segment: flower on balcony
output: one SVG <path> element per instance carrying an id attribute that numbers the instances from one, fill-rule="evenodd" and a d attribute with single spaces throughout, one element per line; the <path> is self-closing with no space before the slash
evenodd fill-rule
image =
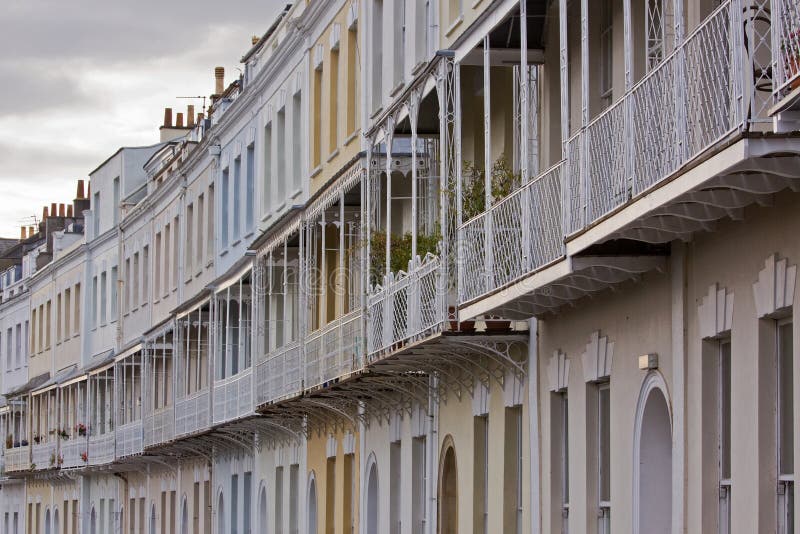
<path id="1" fill-rule="evenodd" d="M 60 467 L 62 465 L 64 461 L 63 454 L 59 454 L 57 458 L 57 462 Z"/>
<path id="2" fill-rule="evenodd" d="M 30 470 L 34 470 L 38 467 L 36 467 L 36 463 L 31 463 L 30 466 Z"/>
<path id="3" fill-rule="evenodd" d="M 8 449 L 12 448 L 14 441 L 13 443 L 13 438 L 11 434 L 8 434 L 5 441 L 6 448 Z"/>
<path id="4" fill-rule="evenodd" d="M 88 453 L 87 451 L 83 451 L 80 455 L 82 461 L 84 462 L 88 462 Z"/>
<path id="5" fill-rule="evenodd" d="M 75 426 L 75 430 L 76 430 L 79 436 L 86 436 L 87 434 L 87 426 L 82 423 L 77 423 Z"/>
<path id="6" fill-rule="evenodd" d="M 50 458 L 50 466 L 54 466 L 56 463 L 57 458 L 56 457 L 55 453 L 51 453 Z"/>
<path id="7" fill-rule="evenodd" d="M 33 436 L 33 440 L 35 444 L 39 444 L 41 442 L 42 438 L 39 434 L 37 434 Z"/>
<path id="8" fill-rule="evenodd" d="M 63 440 L 68 440 L 70 437 L 68 430 L 65 428 L 61 428 L 58 432 L 59 437 Z"/>

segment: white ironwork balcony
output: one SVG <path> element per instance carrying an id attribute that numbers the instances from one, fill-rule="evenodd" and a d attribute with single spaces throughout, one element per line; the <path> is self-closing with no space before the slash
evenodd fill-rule
<path id="1" fill-rule="evenodd" d="M 113 431 L 95 436 L 90 436 L 88 450 L 88 459 L 87 463 L 90 465 L 99 465 L 113 462 L 115 458 L 115 433 Z"/>
<path id="2" fill-rule="evenodd" d="M 171 405 L 155 410 L 154 413 L 146 415 L 144 419 L 144 446 L 149 447 L 168 442 L 174 438 L 174 406 Z"/>
<path id="3" fill-rule="evenodd" d="M 566 153 L 567 163 L 565 177 L 568 207 L 565 213 L 565 228 L 568 235 L 579 231 L 617 209 L 633 198 L 652 188 L 746 125 L 746 103 L 755 90 L 753 76 L 744 69 L 749 50 L 742 44 L 742 14 L 737 12 L 738 3 L 728 1 L 718 8 L 663 61 L 652 70 L 617 102 L 567 141 Z M 754 50 L 759 44 L 750 42 L 748 46 Z"/>
<path id="4" fill-rule="evenodd" d="M 407 272 L 390 273 L 384 276 L 383 285 L 376 286 L 368 298 L 368 351 L 370 360 L 374 360 L 379 355 L 411 340 L 440 331 L 446 320 L 444 276 L 440 259 L 429 252 L 423 259 L 417 257 L 409 262 L 409 268 Z"/>
<path id="5" fill-rule="evenodd" d="M 775 36 L 773 40 L 773 88 L 778 93 L 788 92 L 800 87 L 800 4 L 795 0 L 771 0 L 771 29 Z"/>
<path id="6" fill-rule="evenodd" d="M 297 395 L 302 392 L 302 358 L 301 343 L 293 342 L 268 353 L 267 357 L 256 365 L 256 377 L 257 389 L 256 398 L 259 405 Z"/>
<path id="7" fill-rule="evenodd" d="M 322 385 L 337 378 L 341 378 L 363 367 L 362 344 L 363 340 L 362 327 L 362 311 L 357 310 L 331 322 L 323 328 L 311 334 L 306 338 L 305 347 L 305 388 L 312 388 Z"/>
<path id="8" fill-rule="evenodd" d="M 253 389 L 252 381 L 253 379 L 252 366 L 232 376 L 214 382 L 213 405 L 213 423 L 215 424 L 239 418 L 254 413 L 252 389 Z"/>
<path id="9" fill-rule="evenodd" d="M 138 420 L 121 426 L 116 429 L 116 455 L 120 458 L 140 454 L 143 452 L 142 420 Z"/>
<path id="10" fill-rule="evenodd" d="M 6 449 L 6 472 L 8 473 L 12 472 L 25 471 L 30 469 L 30 446 L 27 445 Z"/>
<path id="11" fill-rule="evenodd" d="M 491 209 L 463 224 L 459 231 L 459 248 L 461 260 L 459 264 L 459 285 L 461 302 L 467 302 L 516 280 L 541 268 L 564 254 L 561 210 L 562 194 L 561 186 L 564 166 L 561 162 L 494 205 Z"/>
<path id="12" fill-rule="evenodd" d="M 207 429 L 210 423 L 210 406 L 209 387 L 198 391 L 176 401 L 175 416 L 175 436 L 181 436 L 192 434 Z"/>
<path id="13" fill-rule="evenodd" d="M 763 13 L 754 7 L 743 11 L 741 2 L 724 2 L 666 57 L 616 102 L 566 141 L 564 160 L 459 228 L 459 302 L 463 305 L 495 292 L 536 272 L 564 255 L 571 241 L 587 229 L 677 176 L 684 169 L 699 162 L 754 125 L 765 121 L 767 112 L 763 95 L 764 69 L 756 66 L 770 40 L 763 35 Z"/>
<path id="14" fill-rule="evenodd" d="M 58 449 L 56 441 L 54 440 L 46 443 L 34 444 L 31 447 L 31 466 L 37 470 L 42 470 L 56 468 L 58 467 Z"/>
<path id="15" fill-rule="evenodd" d="M 81 467 L 87 464 L 81 456 L 85 454 L 88 455 L 88 438 L 84 437 L 74 437 L 73 439 L 61 440 L 60 447 L 60 452 L 62 460 L 61 468 L 70 468 Z"/>

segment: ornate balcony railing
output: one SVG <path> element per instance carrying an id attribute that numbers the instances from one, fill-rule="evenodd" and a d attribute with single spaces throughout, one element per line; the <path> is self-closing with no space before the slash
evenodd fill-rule
<path id="1" fill-rule="evenodd" d="M 425 258 L 415 258 L 409 262 L 409 268 L 407 272 L 390 273 L 384 276 L 382 285 L 375 286 L 368 298 L 368 352 L 371 361 L 395 347 L 425 335 L 441 331 L 446 319 L 445 298 L 446 290 L 441 260 L 433 254 L 427 254 Z"/>
<path id="2" fill-rule="evenodd" d="M 772 30 L 775 36 L 773 40 L 773 87 L 776 92 L 780 92 L 800 87 L 800 4 L 795 0 L 771 0 Z"/>
<path id="3" fill-rule="evenodd" d="M 302 393 L 302 358 L 301 343 L 293 342 L 268 353 L 267 357 L 256 365 L 257 404 L 262 404 L 278 400 Z"/>
<path id="4" fill-rule="evenodd" d="M 112 431 L 99 435 L 95 436 L 90 436 L 89 440 L 87 464 L 91 465 L 100 465 L 113 462 L 115 458 L 115 433 Z"/>
<path id="5" fill-rule="evenodd" d="M 144 419 L 144 446 L 149 447 L 168 442 L 174 438 L 174 406 L 170 405 L 156 410 L 151 414 L 146 415 Z"/>
<path id="6" fill-rule="evenodd" d="M 140 454 L 143 452 L 142 420 L 137 420 L 118 427 L 116 430 L 116 453 L 117 457 L 125 457 Z"/>
<path id="7" fill-rule="evenodd" d="M 494 205 L 491 209 L 463 224 L 459 231 L 459 245 L 461 260 L 459 264 L 460 302 L 466 302 L 481 296 L 533 272 L 563 255 L 562 209 L 562 177 L 565 164 L 561 162 Z"/>
<path id="8" fill-rule="evenodd" d="M 175 416 L 175 433 L 176 437 L 194 433 L 207 429 L 210 424 L 210 396 L 209 387 L 198 391 L 176 401 Z"/>
<path id="9" fill-rule="evenodd" d="M 20 446 L 9 449 L 6 449 L 6 472 L 13 472 L 30 470 L 30 446 Z"/>
<path id="10" fill-rule="evenodd" d="M 252 366 L 232 376 L 221 380 L 214 381 L 213 404 L 213 423 L 216 424 L 238 418 L 253 413 L 254 409 L 252 392 L 253 388 L 253 379 Z"/>
<path id="11" fill-rule="evenodd" d="M 696 29 L 663 61 L 651 71 L 616 103 L 596 118 L 567 141 L 565 182 L 567 195 L 564 225 L 567 235 L 576 232 L 595 222 L 659 183 L 745 125 L 747 120 L 761 120 L 755 99 L 749 108 L 744 102 L 755 98 L 754 76 L 743 67 L 760 46 L 760 42 L 742 42 L 742 14 L 735 9 L 737 3 L 729 1 L 724 3 Z M 750 17 L 746 28 L 758 22 Z"/>
<path id="12" fill-rule="evenodd" d="M 363 340 L 362 325 L 362 313 L 358 310 L 331 322 L 323 328 L 311 334 L 306 338 L 305 347 L 305 388 L 311 388 L 316 387 L 332 380 L 342 377 L 363 367 L 362 344 Z"/>
<path id="13" fill-rule="evenodd" d="M 84 437 L 77 437 L 67 440 L 61 440 L 60 447 L 60 453 L 63 460 L 60 468 L 70 468 L 81 467 L 87 464 L 82 459 L 82 454 L 88 454 L 88 438 Z"/>
<path id="14" fill-rule="evenodd" d="M 56 468 L 58 467 L 58 449 L 56 441 L 53 440 L 46 443 L 34 444 L 31 447 L 31 464 L 34 465 L 36 470 L 42 470 Z"/>

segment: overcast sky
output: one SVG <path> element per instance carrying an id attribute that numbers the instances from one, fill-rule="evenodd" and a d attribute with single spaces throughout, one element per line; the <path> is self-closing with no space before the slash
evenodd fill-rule
<path id="1" fill-rule="evenodd" d="M 5 0 L 0 18 L 0 219 L 0 237 L 17 237 L 20 224 L 30 223 L 34 214 L 40 217 L 42 206 L 74 199 L 76 183 L 121 146 L 149 145 L 158 141 L 158 127 L 163 121 L 163 107 L 174 107 L 173 115 L 193 102 L 174 97 L 212 94 L 214 88 L 213 67 L 220 65 L 226 68 L 226 84 L 238 75 L 239 59 L 249 49 L 252 35 L 263 35 L 286 0 L 238 0 L 231 2 L 156 0 Z"/>

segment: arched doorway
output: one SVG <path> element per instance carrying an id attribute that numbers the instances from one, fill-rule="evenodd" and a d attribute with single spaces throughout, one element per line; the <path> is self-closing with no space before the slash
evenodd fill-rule
<path id="1" fill-rule="evenodd" d="M 315 479 L 312 473 L 309 483 L 308 498 L 308 516 L 307 520 L 308 532 L 310 534 L 317 534 L 318 530 L 317 521 L 317 499 Z"/>
<path id="2" fill-rule="evenodd" d="M 92 506 L 90 514 L 90 534 L 97 534 L 97 519 L 96 512 L 94 506 Z"/>
<path id="3" fill-rule="evenodd" d="M 182 500 L 181 523 L 181 534 L 189 534 L 189 528 L 188 521 L 189 523 L 188 515 L 187 502 L 186 495 L 184 495 Z"/>
<path id="4" fill-rule="evenodd" d="M 634 524 L 635 532 L 642 534 L 669 534 L 671 530 L 672 508 L 672 445 L 670 408 L 666 396 L 666 385 L 659 373 L 651 373 L 646 379 L 641 391 L 637 408 L 634 460 L 634 470 L 635 480 L 634 491 L 635 511 Z"/>
<path id="5" fill-rule="evenodd" d="M 262 485 L 259 496 L 259 510 L 258 519 L 259 532 L 267 532 L 267 502 L 266 487 Z"/>
<path id="6" fill-rule="evenodd" d="M 373 458 L 373 460 L 368 471 L 367 486 L 366 515 L 367 523 L 366 534 L 378 534 L 379 530 L 378 524 L 379 512 L 378 514 L 379 506 L 378 481 L 377 465 Z"/>
<path id="7" fill-rule="evenodd" d="M 458 485 L 457 468 L 455 450 L 451 437 L 449 435 L 445 440 L 440 463 L 439 478 L 439 526 L 438 530 L 439 534 L 458 534 Z"/>
<path id="8" fill-rule="evenodd" d="M 45 513 L 45 534 L 50 534 L 52 533 L 51 526 L 51 513 L 49 508 L 48 508 Z"/>
<path id="9" fill-rule="evenodd" d="M 226 524 L 225 520 L 224 505 L 224 500 L 223 495 L 220 491 L 218 498 L 217 514 L 218 520 L 217 534 L 223 534 L 226 532 L 225 529 Z"/>
<path id="10" fill-rule="evenodd" d="M 59 512 L 57 508 L 54 509 L 53 518 L 53 534 L 60 534 L 61 530 L 60 529 L 60 525 Z"/>
<path id="11" fill-rule="evenodd" d="M 156 508 L 154 502 L 153 504 L 151 504 L 150 522 L 149 529 L 149 534 L 156 534 Z"/>

